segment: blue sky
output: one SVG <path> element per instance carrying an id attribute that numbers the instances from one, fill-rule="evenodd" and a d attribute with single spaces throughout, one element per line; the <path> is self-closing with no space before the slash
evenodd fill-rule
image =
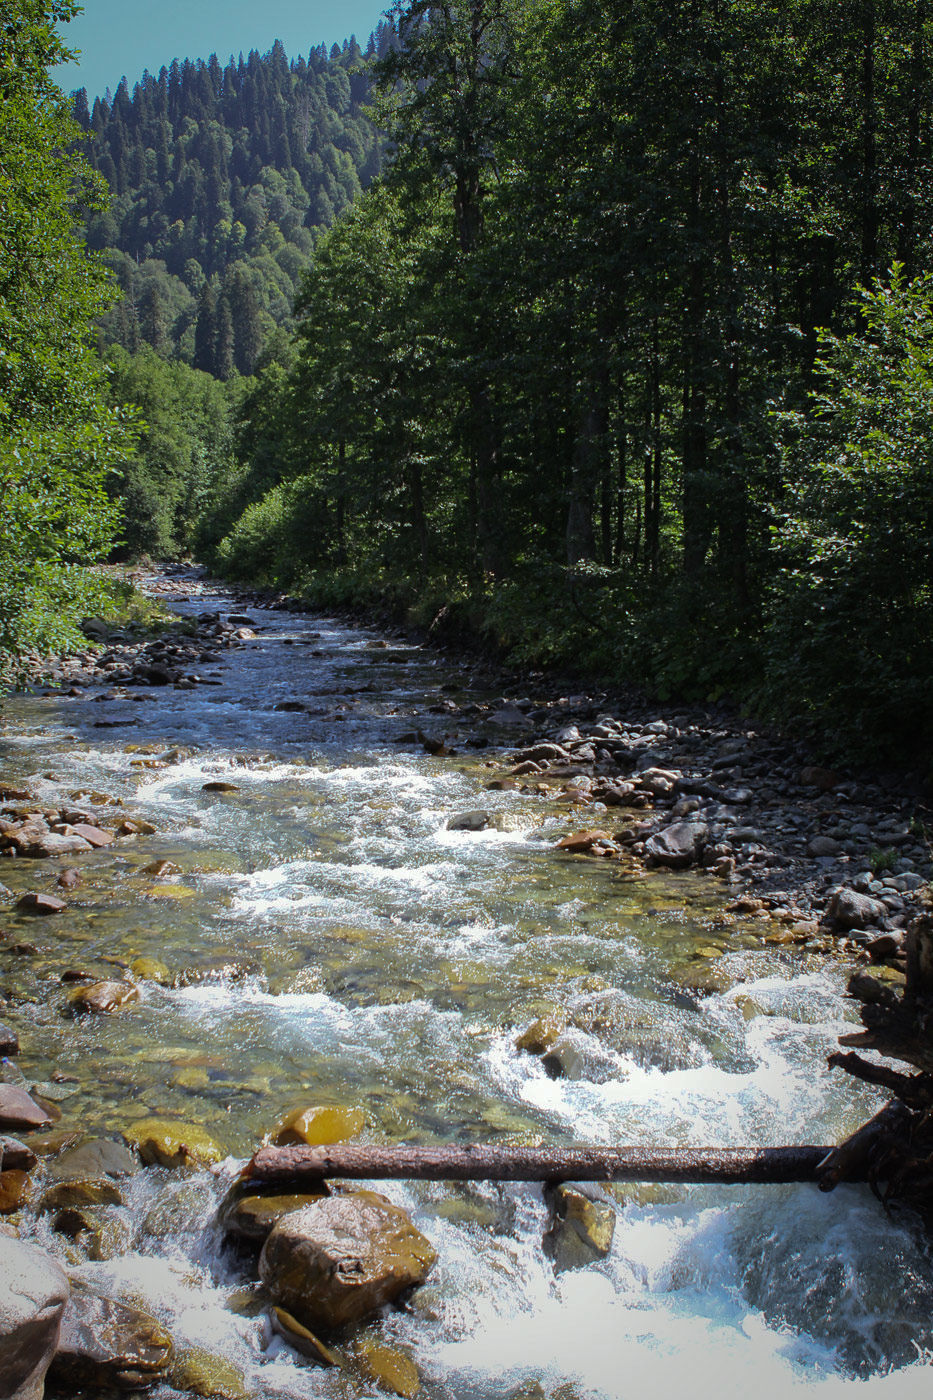
<path id="1" fill-rule="evenodd" d="M 388 4 L 388 0 L 269 0 L 257 5 L 256 0 L 84 0 L 84 12 L 62 29 L 67 45 L 83 50 L 77 63 L 58 67 L 53 76 L 66 92 L 85 85 L 91 97 L 115 88 L 124 73 L 132 87 L 146 68 L 155 73 L 175 57 L 206 58 L 215 51 L 223 64 L 231 53 L 253 49 L 265 52 L 280 38 L 291 58 L 324 40 L 329 46 L 355 33 L 362 46 Z"/>

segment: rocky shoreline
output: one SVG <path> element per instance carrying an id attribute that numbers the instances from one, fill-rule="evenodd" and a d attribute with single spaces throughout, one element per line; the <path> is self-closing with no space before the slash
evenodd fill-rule
<path id="1" fill-rule="evenodd" d="M 552 847 L 555 860 L 617 861 L 628 877 L 638 879 L 653 868 L 684 872 L 721 890 L 727 913 L 753 922 L 763 941 L 870 960 L 889 983 L 903 983 L 906 931 L 927 900 L 931 864 L 922 807 L 910 794 L 812 764 L 803 747 L 754 730 L 734 718 L 690 707 L 640 708 L 602 694 L 554 696 L 539 679 L 530 690 L 511 675 L 485 670 L 472 659 L 463 687 L 492 697 L 460 703 L 448 684 L 402 743 L 441 758 L 465 751 L 486 768 L 485 787 L 559 805 L 575 828 Z M 221 1204 L 218 1220 L 240 1249 L 252 1250 L 266 1291 L 268 1331 L 318 1366 L 338 1365 L 394 1394 L 415 1395 L 420 1384 L 410 1357 L 378 1342 L 355 1340 L 354 1327 L 425 1280 L 435 1252 L 405 1214 L 376 1193 L 343 1189 L 281 1198 L 237 1179 Z M 147 1314 L 73 1286 L 55 1259 L 16 1236 L 15 1224 L 0 1224 L 0 1375 L 14 1377 L 13 1400 L 37 1400 L 47 1368 L 52 1385 L 141 1389 L 163 1379 L 181 1392 L 239 1400 L 244 1392 L 219 1359 L 175 1354 L 170 1336 Z M 191 1125 L 143 1119 L 125 1142 L 56 1134 L 55 1084 L 30 1085 L 16 1072 L 17 1036 L 0 1025 L 0 1132 L 17 1136 L 0 1138 L 0 1213 L 12 1221 L 27 1198 L 64 1235 L 104 1251 L 98 1207 L 121 1200 L 121 1183 L 146 1164 L 176 1170 L 212 1168 L 223 1154 L 207 1134 Z M 199 670 L 252 641 L 261 625 L 241 610 L 300 608 L 294 601 L 236 592 L 223 612 L 207 611 L 151 640 L 87 620 L 88 651 L 60 662 L 54 677 L 63 695 L 144 702 L 154 686 L 186 690 L 224 682 Z M 56 862 L 155 830 L 103 793 L 75 793 L 70 805 L 42 809 L 26 789 L 0 784 L 0 856 L 19 861 Z M 554 1194 L 549 1248 L 557 1267 L 575 1267 L 608 1252 L 615 1215 L 608 1200 L 567 1183 Z M 351 1112 L 310 1106 L 271 1130 L 271 1141 L 323 1144 L 351 1137 L 362 1125 Z M 74 973 L 69 996 L 75 1015 L 112 1015 L 137 997 L 141 967 L 105 981 Z M 552 1050 L 562 1027 L 542 1021 L 522 1031 L 515 1044 L 562 1069 Z M 39 891 L 21 895 L 16 908 L 36 916 L 55 916 L 66 901 Z M 494 818 L 478 807 L 449 814 L 448 830 L 482 830 Z M 57 880 L 64 895 L 79 877 L 65 865 Z M 690 986 L 699 997 L 717 987 L 698 975 Z M 101 713 L 101 729 L 133 724 Z M 163 591 L 177 595 L 180 580 L 168 578 Z M 305 709 L 298 696 L 276 708 Z"/>

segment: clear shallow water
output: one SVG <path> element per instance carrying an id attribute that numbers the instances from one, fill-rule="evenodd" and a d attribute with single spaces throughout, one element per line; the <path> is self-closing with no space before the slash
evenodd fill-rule
<path id="1" fill-rule="evenodd" d="M 223 1172 L 185 1177 L 152 1170 L 136 1178 L 127 1207 L 112 1209 L 125 1235 L 124 1257 L 100 1263 L 71 1258 L 91 1280 L 157 1312 L 177 1338 L 219 1352 L 244 1370 L 248 1394 L 293 1399 L 354 1393 L 348 1379 L 305 1365 L 276 1340 L 264 1348 L 261 1319 L 232 1312 L 249 1271 L 223 1247 L 211 1219 L 228 1177 L 289 1106 L 316 1101 L 363 1107 L 371 1140 L 704 1144 L 835 1141 L 877 1108 L 877 1096 L 823 1067 L 847 1018 L 844 963 L 763 943 L 764 928 L 723 915 L 723 890 L 689 875 L 630 880 L 621 866 L 557 855 L 553 840 L 594 820 L 541 798 L 485 791 L 496 749 L 437 760 L 396 739 L 408 730 L 477 732 L 426 709 L 443 697 L 471 700 L 468 677 L 410 647 L 373 648 L 377 636 L 331 623 L 249 610 L 263 628 L 256 642 L 224 655 L 222 688 L 144 692 L 144 701 L 19 699 L 6 708 L 0 772 L 52 804 L 85 790 L 114 796 L 159 831 L 76 861 L 84 881 L 55 921 L 6 920 L 8 932 L 39 946 L 29 959 L 0 951 L 2 983 L 26 1000 L 2 1014 L 19 1029 L 28 1078 L 74 1075 L 61 1124 L 111 1132 L 153 1113 L 201 1123 L 232 1155 Z M 609 1259 L 557 1278 L 540 1245 L 548 1214 L 536 1188 L 397 1183 L 379 1188 L 410 1209 L 439 1252 L 439 1265 L 411 1308 L 379 1324 L 416 1359 L 428 1396 L 493 1400 L 536 1378 L 550 1397 L 620 1397 L 671 1386 L 695 1395 L 854 1394 L 855 1385 L 898 1398 L 929 1387 L 933 1270 L 913 1238 L 862 1190 L 616 1188 L 619 1218 Z M 107 970 L 140 956 L 159 958 L 185 985 L 142 984 L 142 1003 L 106 1020 L 70 1021 L 60 975 L 69 966 Z M 554 1007 L 569 1015 L 560 1080 L 513 1046 L 517 1032 Z M 52 888 L 56 872 L 42 863 L 3 861 L 0 878 L 13 888 Z M 482 805 L 501 829 L 449 833 L 448 816 Z M 721 991 L 698 998 L 690 984 L 699 968 L 715 971 Z M 26 1225 L 60 1253 L 66 1247 L 43 1220 Z M 238 608 L 206 595 L 180 609 Z M 145 868 L 168 858 L 180 873 L 160 879 Z M 275 712 L 277 701 L 301 699 L 312 713 Z M 237 793 L 204 793 L 204 782 L 232 781 Z M 97 728 L 99 719 L 137 721 L 130 728 Z"/>

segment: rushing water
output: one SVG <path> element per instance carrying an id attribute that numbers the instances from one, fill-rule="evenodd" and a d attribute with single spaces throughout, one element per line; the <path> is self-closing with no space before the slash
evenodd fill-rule
<path id="1" fill-rule="evenodd" d="M 243 1291 L 249 1272 L 216 1232 L 212 1213 L 230 1175 L 287 1108 L 309 1102 L 362 1107 L 370 1140 L 698 1145 L 836 1141 L 877 1108 L 878 1096 L 823 1066 L 851 1012 L 843 997 L 847 966 L 829 957 L 767 945 L 750 924 L 723 917 L 723 889 L 691 874 L 630 880 L 619 865 L 559 855 L 552 844 L 582 819 L 548 799 L 485 790 L 496 748 L 436 759 L 398 738 L 411 729 L 457 730 L 456 719 L 427 712 L 441 699 L 475 700 L 467 675 L 410 646 L 379 647 L 376 634 L 288 614 L 256 613 L 260 636 L 202 673 L 223 678 L 218 688 L 145 690 L 143 700 L 24 698 L 7 706 L 0 772 L 51 805 L 85 792 L 115 796 L 159 831 L 74 860 L 84 881 L 55 921 L 6 920 L 9 935 L 38 945 L 31 958 L 0 951 L 2 982 L 21 999 L 2 1014 L 21 1031 L 20 1066 L 31 1082 L 65 1076 L 62 1125 L 110 1134 L 147 1115 L 198 1122 L 231 1154 L 223 1172 L 186 1175 L 151 1169 L 134 1178 L 127 1206 L 110 1208 L 124 1251 L 111 1260 L 86 1261 L 41 1218 L 24 1225 L 96 1286 L 156 1312 L 179 1341 L 210 1348 L 240 1368 L 255 1399 L 357 1395 L 347 1377 L 312 1367 L 266 1333 Z M 378 1327 L 414 1357 L 429 1398 L 495 1400 L 536 1379 L 554 1400 L 630 1397 L 673 1386 L 690 1397 L 852 1393 L 863 1381 L 884 1398 L 925 1394 L 933 1335 L 933 1268 L 912 1234 L 859 1187 L 824 1197 L 813 1188 L 614 1188 L 619 1220 L 608 1259 L 558 1276 L 540 1246 L 548 1212 L 537 1188 L 390 1183 L 378 1188 L 409 1209 L 440 1255 L 429 1285 Z M 124 964 L 157 957 L 182 986 L 141 983 L 142 1002 L 110 1018 L 67 1019 L 63 969 Z M 571 1014 L 559 1079 L 513 1045 L 519 1031 L 555 1006 Z M 53 887 L 50 864 L 4 861 L 0 877 L 14 889 Z M 450 815 L 482 805 L 495 821 L 481 833 L 447 831 Z M 198 592 L 178 610 L 231 609 L 230 599 Z M 722 990 L 698 998 L 690 980 L 708 965 Z M 179 871 L 159 878 L 146 869 L 165 858 Z M 309 706 L 302 714 L 273 708 L 291 698 Z M 215 780 L 236 784 L 237 792 L 203 792 Z"/>

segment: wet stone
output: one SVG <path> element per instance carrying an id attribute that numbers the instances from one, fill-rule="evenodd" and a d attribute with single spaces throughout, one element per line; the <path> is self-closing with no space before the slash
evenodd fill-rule
<path id="1" fill-rule="evenodd" d="M 409 1356 L 398 1348 L 367 1339 L 359 1343 L 354 1356 L 364 1378 L 386 1392 L 412 1400 L 420 1391 L 420 1377 L 416 1366 Z"/>
<path id="2" fill-rule="evenodd" d="M 248 1192 L 248 1183 L 235 1183 L 223 1201 L 218 1212 L 218 1222 L 225 1231 L 240 1238 L 262 1243 L 266 1240 L 274 1227 L 287 1215 L 313 1204 L 329 1192 L 309 1192 L 298 1194 L 261 1194 Z"/>
<path id="3" fill-rule="evenodd" d="M 365 1126 L 366 1118 L 362 1110 L 330 1106 L 312 1106 L 296 1109 L 285 1115 L 273 1131 L 272 1140 L 277 1147 L 298 1144 L 317 1146 L 341 1142 L 357 1135 Z"/>
<path id="4" fill-rule="evenodd" d="M 99 1205 L 124 1205 L 123 1194 L 118 1185 L 108 1177 L 61 1180 L 45 1192 L 39 1204 L 39 1213 L 47 1213 L 66 1208 L 78 1208 Z"/>
<path id="5" fill-rule="evenodd" d="M 12 1170 L 29 1171 L 37 1164 L 38 1159 L 34 1151 L 28 1146 L 16 1138 L 0 1135 L 0 1171 Z"/>
<path id="6" fill-rule="evenodd" d="M 27 1091 L 17 1086 L 0 1083 L 0 1129 L 5 1128 L 21 1130 L 48 1126 L 53 1120 L 49 1111 L 34 1100 Z"/>
<path id="7" fill-rule="evenodd" d="M 457 814 L 449 819 L 446 824 L 446 829 L 452 831 L 481 831 L 489 824 L 490 816 L 489 811 L 478 809 Z"/>
<path id="8" fill-rule="evenodd" d="M 16 903 L 15 908 L 20 912 L 38 916 L 46 916 L 61 913 L 67 907 L 65 901 L 53 896 L 37 892 L 30 892 L 21 896 Z"/>
<path id="9" fill-rule="evenodd" d="M 0 1171 L 0 1215 L 12 1214 L 20 1208 L 28 1196 L 30 1179 L 28 1173 L 23 1170 L 12 1169 Z"/>
<path id="10" fill-rule="evenodd" d="M 144 1164 L 161 1166 L 169 1168 L 209 1166 L 221 1160 L 224 1155 L 222 1150 L 206 1131 L 194 1125 L 154 1118 L 147 1118 L 134 1123 L 123 1131 L 127 1141 L 136 1147 Z"/>
<path id="11" fill-rule="evenodd" d="M 139 991 L 133 984 L 121 981 L 110 980 L 93 983 L 80 989 L 71 995 L 71 1006 L 76 1013 L 84 1012 L 101 1015 L 113 1014 L 124 1006 L 140 1000 Z"/>
<path id="12" fill-rule="evenodd" d="M 9 1027 L 0 1021 L 0 1055 L 8 1056 L 17 1054 L 20 1048 L 17 1034 Z"/>
<path id="13" fill-rule="evenodd" d="M 130 1390 L 146 1387 L 165 1377 L 173 1356 L 172 1340 L 158 1322 L 146 1313 L 80 1289 L 74 1291 L 65 1309 L 59 1344 L 49 1375 L 57 1384 L 78 1387 L 86 1386 Z"/>
<path id="14" fill-rule="evenodd" d="M 585 1266 L 597 1259 L 606 1257 L 611 1249 L 615 1226 L 615 1210 L 606 1202 L 595 1199 L 581 1188 L 566 1183 L 556 1187 L 552 1194 L 553 1222 L 544 1239 L 545 1250 L 552 1258 L 557 1272 Z"/>
<path id="15" fill-rule="evenodd" d="M 58 1344 L 63 1311 L 70 1292 L 68 1280 L 60 1265 L 46 1253 L 5 1234 L 0 1234 L 0 1388 L 2 1395 L 27 1400 L 41 1400 L 44 1378 Z"/>
<path id="16" fill-rule="evenodd" d="M 341 1364 L 337 1355 L 323 1344 L 314 1334 L 283 1308 L 275 1306 L 270 1311 L 269 1316 L 272 1330 L 281 1337 L 291 1347 L 302 1355 L 324 1367 L 336 1367 Z"/>
<path id="17" fill-rule="evenodd" d="M 326 1198 L 282 1219 L 267 1239 L 259 1263 L 260 1276 L 278 1303 L 311 1327 L 338 1328 L 361 1320 L 423 1281 L 437 1257 L 428 1240 L 412 1225 L 408 1213 L 374 1192 L 359 1191 Z"/>
<path id="18" fill-rule="evenodd" d="M 240 1369 L 223 1358 L 200 1348 L 188 1348 L 178 1354 L 170 1370 L 169 1381 L 175 1389 L 210 1400 L 247 1400 L 247 1391 L 243 1374 Z"/>

